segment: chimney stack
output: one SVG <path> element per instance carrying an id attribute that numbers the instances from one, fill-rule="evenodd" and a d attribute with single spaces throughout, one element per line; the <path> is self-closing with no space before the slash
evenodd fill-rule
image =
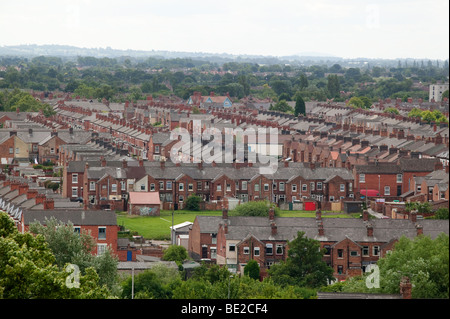
<path id="1" fill-rule="evenodd" d="M 319 236 L 324 236 L 324 229 L 322 221 L 318 226 L 318 232 Z"/>
<path id="2" fill-rule="evenodd" d="M 272 236 L 278 235 L 277 234 L 277 226 L 275 222 L 272 222 L 271 225 L 271 232 Z"/>
<path id="3" fill-rule="evenodd" d="M 411 211 L 409 215 L 409 218 L 414 224 L 417 220 L 417 211 L 413 210 L 415 211 Z"/>
<path id="4" fill-rule="evenodd" d="M 369 237 L 373 237 L 373 226 L 369 224 L 369 225 L 366 226 L 367 230 L 367 236 Z"/>
<path id="5" fill-rule="evenodd" d="M 364 210 L 363 213 L 363 219 L 364 221 L 368 221 L 369 219 L 369 214 L 367 210 Z"/>
<path id="6" fill-rule="evenodd" d="M 275 217 L 274 209 L 272 208 L 270 208 L 269 211 L 269 220 L 273 221 Z"/>
<path id="7" fill-rule="evenodd" d="M 405 299 L 411 299 L 412 297 L 412 285 L 408 277 L 404 276 L 406 277 L 402 277 L 400 284 L 400 292 L 404 300 Z"/>
<path id="8" fill-rule="evenodd" d="M 228 210 L 226 208 L 222 208 L 222 219 L 226 220 L 227 218 L 228 220 Z"/>
<path id="9" fill-rule="evenodd" d="M 54 208 L 54 199 L 52 198 L 46 198 L 43 204 L 44 206 L 44 210 L 53 210 Z"/>
<path id="10" fill-rule="evenodd" d="M 321 210 L 317 210 L 316 213 L 316 220 L 321 220 L 322 219 L 321 216 Z"/>
<path id="11" fill-rule="evenodd" d="M 417 226 L 416 224 L 417 236 L 423 235 L 423 226 L 419 224 Z"/>

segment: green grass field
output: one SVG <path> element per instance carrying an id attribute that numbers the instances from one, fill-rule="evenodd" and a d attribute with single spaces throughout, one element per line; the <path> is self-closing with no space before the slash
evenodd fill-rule
<path id="1" fill-rule="evenodd" d="M 161 210 L 160 216 L 143 216 L 129 215 L 125 212 L 117 213 L 117 224 L 132 232 L 136 232 L 140 235 L 147 239 L 160 240 L 166 240 L 170 239 L 170 228 L 172 225 L 172 211 Z M 220 211 L 198 211 L 200 212 L 180 210 L 174 212 L 173 221 L 174 225 L 188 221 L 192 223 L 197 215 L 212 216 L 221 216 L 222 212 Z M 279 217 L 315 217 L 315 212 L 307 211 L 282 211 Z M 341 218 L 359 218 L 359 214 L 355 214 L 349 215 L 344 213 L 334 212 L 322 212 L 322 217 Z"/>

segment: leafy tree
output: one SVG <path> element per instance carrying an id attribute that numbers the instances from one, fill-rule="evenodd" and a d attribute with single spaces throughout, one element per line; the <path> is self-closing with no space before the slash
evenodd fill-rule
<path id="1" fill-rule="evenodd" d="M 133 279 L 130 275 L 126 280 L 122 282 L 122 293 L 121 297 L 125 299 L 131 299 L 133 296 L 138 299 L 167 299 L 171 298 L 171 291 L 164 285 L 162 281 L 162 277 L 159 277 L 156 273 L 151 270 L 145 270 L 145 271 L 134 276 L 134 288 L 133 285 Z"/>
<path id="2" fill-rule="evenodd" d="M 258 262 L 255 260 L 250 260 L 246 265 L 244 268 L 244 275 L 246 275 L 253 279 L 258 280 L 259 280 L 260 274 L 260 270 Z"/>
<path id="3" fill-rule="evenodd" d="M 55 257 L 55 261 L 59 269 L 63 269 L 68 263 L 75 264 L 80 268 L 81 273 L 85 273 L 88 268 L 94 268 L 99 276 L 99 282 L 106 285 L 110 289 L 114 291 L 117 278 L 117 258 L 112 255 L 112 251 L 108 249 L 101 256 L 96 256 L 92 253 L 96 245 L 94 240 L 90 234 L 86 232 L 82 232 L 78 233 L 74 231 L 73 224 L 69 223 L 58 222 L 54 217 L 45 220 L 45 225 L 41 225 L 38 221 L 30 224 L 30 232 L 34 234 L 38 234 L 44 237 L 49 249 L 50 249 Z"/>
<path id="4" fill-rule="evenodd" d="M 100 285 L 98 276 L 93 268 L 86 269 L 85 274 L 79 276 L 79 288 L 73 288 L 68 285 L 66 281 L 71 274 L 58 268 L 55 257 L 52 252 L 48 247 L 44 237 L 41 235 L 34 236 L 30 233 L 19 233 L 13 222 L 6 213 L 0 213 L 0 298 L 9 299 L 101 299 L 110 297 L 108 290 Z"/>
<path id="5" fill-rule="evenodd" d="M 364 103 L 361 99 L 361 98 L 354 96 L 348 101 L 347 105 L 357 108 L 362 108 L 364 107 Z"/>
<path id="6" fill-rule="evenodd" d="M 296 99 L 295 109 L 294 111 L 294 115 L 297 116 L 301 114 L 305 115 L 306 113 L 306 108 L 305 103 L 303 99 L 299 94 Z"/>
<path id="7" fill-rule="evenodd" d="M 176 245 L 171 245 L 170 247 L 165 250 L 162 259 L 168 261 L 175 261 L 180 266 L 182 262 L 187 259 L 188 255 L 186 250 L 187 249 L 182 246 Z"/>
<path id="8" fill-rule="evenodd" d="M 308 80 L 305 74 L 302 73 L 300 76 L 299 83 L 300 81 L 299 85 L 301 90 L 302 90 L 308 87 Z"/>
<path id="9" fill-rule="evenodd" d="M 327 88 L 331 98 L 334 98 L 339 96 L 340 90 L 340 83 L 339 79 L 337 75 L 328 75 L 327 80 L 328 80 L 327 84 Z"/>
<path id="10" fill-rule="evenodd" d="M 386 108 L 384 111 L 384 113 L 399 114 L 399 113 L 398 109 L 397 109 L 393 107 L 389 107 L 391 108 Z"/>
<path id="11" fill-rule="evenodd" d="M 279 216 L 280 212 L 279 208 L 276 207 L 267 201 L 251 201 L 239 205 L 235 207 L 235 209 L 230 212 L 231 215 L 238 216 L 265 216 L 263 217 L 269 216 L 269 211 L 271 208 L 275 210 L 274 211 L 275 216 Z"/>
<path id="12" fill-rule="evenodd" d="M 272 110 L 281 112 L 286 113 L 293 113 L 294 110 L 293 109 L 285 100 L 278 101 L 275 105 L 270 107 L 269 109 Z"/>
<path id="13" fill-rule="evenodd" d="M 412 298 L 449 298 L 449 235 L 442 233 L 432 240 L 429 236 L 420 235 L 416 237 L 412 240 L 403 236 L 399 240 L 394 246 L 394 249 L 386 257 L 382 258 L 377 262 L 380 269 L 380 286 L 385 293 L 399 293 L 399 284 L 402 276 L 408 276 L 413 286 L 412 293 Z"/>
<path id="14" fill-rule="evenodd" d="M 449 218 L 449 208 L 443 207 L 442 207 L 437 210 L 436 211 L 434 217 L 436 219 L 448 220 Z"/>
<path id="15" fill-rule="evenodd" d="M 186 208 L 187 210 L 196 211 L 200 211 L 200 203 L 202 202 L 202 198 L 200 196 L 194 195 L 190 195 L 186 200 Z"/>
<path id="16" fill-rule="evenodd" d="M 329 281 L 333 280 L 333 269 L 322 260 L 324 251 L 320 249 L 320 243 L 316 240 L 306 237 L 304 232 L 298 232 L 296 238 L 288 243 L 288 257 L 285 261 L 273 265 L 269 270 L 269 274 L 275 283 L 285 287 L 289 285 L 304 287 L 317 288 L 326 285 Z"/>

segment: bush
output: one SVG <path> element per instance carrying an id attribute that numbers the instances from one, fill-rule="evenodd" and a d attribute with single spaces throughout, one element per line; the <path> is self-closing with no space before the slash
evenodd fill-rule
<path id="1" fill-rule="evenodd" d="M 275 216 L 279 216 L 280 212 L 279 208 L 276 207 L 267 201 L 255 201 L 253 202 L 248 202 L 237 206 L 231 213 L 231 215 L 238 216 L 255 216 L 268 217 L 270 208 L 274 208 L 274 210 Z"/>
<path id="2" fill-rule="evenodd" d="M 202 198 L 200 196 L 194 195 L 190 195 L 186 200 L 186 207 L 184 207 L 188 210 L 195 211 L 200 211 L 200 202 L 202 202 Z"/>
<path id="3" fill-rule="evenodd" d="M 254 260 L 250 260 L 244 268 L 244 275 L 248 275 L 251 278 L 257 280 L 259 280 L 260 274 L 260 270 L 258 262 Z"/>

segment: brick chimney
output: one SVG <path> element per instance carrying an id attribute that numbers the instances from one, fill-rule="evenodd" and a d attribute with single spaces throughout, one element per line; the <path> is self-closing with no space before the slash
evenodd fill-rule
<path id="1" fill-rule="evenodd" d="M 25 183 L 21 184 L 20 183 L 18 190 L 19 188 L 19 196 L 23 194 L 27 193 L 28 189 L 29 189 L 29 185 Z"/>
<path id="2" fill-rule="evenodd" d="M 228 220 L 228 210 L 226 208 L 222 208 L 222 219 L 226 220 L 227 218 Z"/>
<path id="3" fill-rule="evenodd" d="M 101 155 L 100 162 L 101 160 L 101 165 L 102 167 L 106 167 L 106 160 L 103 155 L 102 157 Z"/>
<path id="4" fill-rule="evenodd" d="M 317 210 L 316 213 L 316 220 L 321 220 L 322 219 L 321 210 Z"/>
<path id="5" fill-rule="evenodd" d="M 28 189 L 27 194 L 27 201 L 28 199 L 37 198 L 35 197 L 39 194 L 38 193 L 37 189 Z"/>
<path id="6" fill-rule="evenodd" d="M 422 235 L 423 235 L 423 226 L 419 224 L 417 226 L 416 224 L 417 236 Z"/>
<path id="7" fill-rule="evenodd" d="M 318 223 L 318 232 L 319 236 L 324 236 L 324 229 L 322 221 L 319 225 Z"/>
<path id="8" fill-rule="evenodd" d="M 44 210 L 53 210 L 54 208 L 54 199 L 52 198 L 46 198 L 44 201 L 43 206 L 44 204 Z"/>
<path id="9" fill-rule="evenodd" d="M 367 210 L 364 210 L 363 213 L 363 219 L 364 221 L 368 221 L 369 219 L 369 214 Z"/>
<path id="10" fill-rule="evenodd" d="M 275 217 L 274 209 L 272 208 L 270 208 L 269 211 L 269 220 L 273 221 Z"/>
<path id="11" fill-rule="evenodd" d="M 277 235 L 277 226 L 275 222 L 272 222 L 271 225 L 271 235 L 273 236 Z"/>
<path id="12" fill-rule="evenodd" d="M 411 211 L 409 214 L 409 218 L 414 224 L 417 220 L 417 211 Z"/>
<path id="13" fill-rule="evenodd" d="M 122 162 L 122 168 L 127 168 L 127 161 L 124 159 Z"/>
<path id="14" fill-rule="evenodd" d="M 36 205 L 41 204 L 43 204 L 45 200 L 46 197 L 45 194 L 37 194 L 35 198 L 35 203 Z"/>
<path id="15" fill-rule="evenodd" d="M 412 299 L 412 285 L 410 281 L 409 277 L 403 276 L 400 283 L 400 292 L 404 300 L 405 299 Z"/>
<path id="16" fill-rule="evenodd" d="M 367 236 L 369 237 L 373 237 L 373 226 L 369 224 L 369 225 L 366 226 L 367 230 Z"/>

